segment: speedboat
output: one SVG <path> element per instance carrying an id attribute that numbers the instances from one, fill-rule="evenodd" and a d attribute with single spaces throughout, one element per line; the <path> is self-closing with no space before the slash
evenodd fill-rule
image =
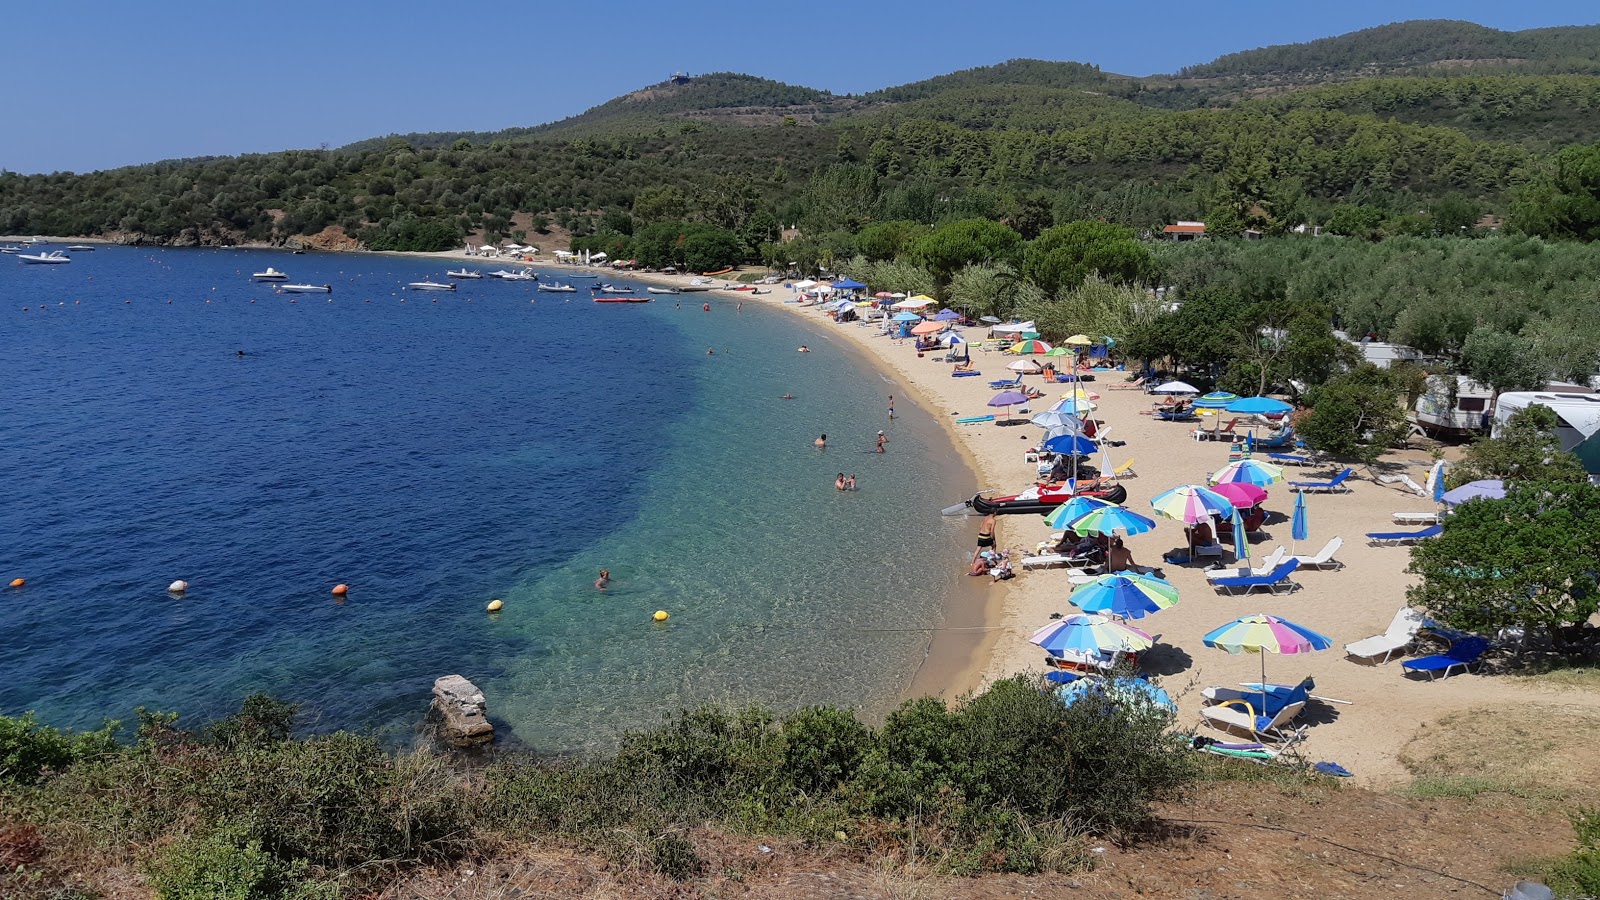
<path id="1" fill-rule="evenodd" d="M 457 271 L 451 270 L 446 273 L 448 277 L 459 279 L 479 279 L 483 278 L 482 273 L 464 269 Z"/>
<path id="2" fill-rule="evenodd" d="M 657 294 L 672 295 L 681 294 L 680 290 L 673 288 L 647 287 L 646 289 L 648 293 Z"/>
<path id="3" fill-rule="evenodd" d="M 264 272 L 259 272 L 252 275 L 253 280 L 260 282 L 274 282 L 287 281 L 288 275 L 269 266 Z"/>
<path id="4" fill-rule="evenodd" d="M 18 259 L 25 263 L 32 264 L 61 264 L 70 263 L 71 259 L 60 250 L 47 253 L 33 254 L 19 254 Z"/>
<path id="5" fill-rule="evenodd" d="M 407 288 L 412 290 L 429 291 L 456 291 L 457 285 L 450 283 L 440 283 L 429 281 L 423 281 L 421 282 L 413 282 L 407 284 Z"/>
<path id="6" fill-rule="evenodd" d="M 1076 492 L 1068 484 L 1050 485 L 1036 485 L 1016 495 L 996 497 L 985 496 L 982 492 L 952 509 L 963 513 L 967 507 L 978 514 L 1048 514 L 1074 496 L 1088 496 L 1118 505 L 1127 499 L 1127 491 L 1122 485 L 1113 483 L 1109 485 L 1098 482 L 1086 482 L 1078 484 Z"/>
<path id="7" fill-rule="evenodd" d="M 331 293 L 332 289 L 330 285 L 292 284 L 285 284 L 280 286 L 279 291 L 287 293 Z"/>
<path id="8" fill-rule="evenodd" d="M 44 239 L 37 237 L 32 237 L 23 240 L 22 244 L 27 247 L 32 247 L 48 243 Z"/>
<path id="9" fill-rule="evenodd" d="M 568 277 L 574 280 L 582 279 L 591 280 L 598 280 L 599 276 L 596 274 L 573 274 Z"/>
<path id="10" fill-rule="evenodd" d="M 70 252 L 93 252 L 96 248 L 92 245 L 76 244 L 78 245 L 68 245 L 65 249 Z"/>
<path id="11" fill-rule="evenodd" d="M 0 253 L 13 254 L 19 253 L 23 248 L 11 245 L 0 247 Z"/>
<path id="12" fill-rule="evenodd" d="M 609 297 L 597 297 L 593 298 L 595 303 L 644 303 L 651 302 L 650 298 L 646 297 Z"/>
<path id="13" fill-rule="evenodd" d="M 575 286 L 558 283 L 544 283 L 542 282 L 537 285 L 538 292 L 558 292 L 563 293 L 576 292 L 577 288 Z"/>
<path id="14" fill-rule="evenodd" d="M 513 272 L 505 270 L 501 270 L 490 273 L 491 276 L 505 280 L 520 281 L 536 281 L 538 278 L 537 274 L 528 269 L 524 269 L 518 272 Z"/>
<path id="15" fill-rule="evenodd" d="M 603 284 L 591 290 L 596 290 L 601 293 L 620 294 L 632 293 L 632 288 L 621 287 L 609 284 Z"/>

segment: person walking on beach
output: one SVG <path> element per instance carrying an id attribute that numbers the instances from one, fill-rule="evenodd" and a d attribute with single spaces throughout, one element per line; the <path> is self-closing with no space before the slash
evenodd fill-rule
<path id="1" fill-rule="evenodd" d="M 877 434 L 876 443 L 876 452 L 880 454 L 885 453 L 885 446 L 888 440 L 884 432 L 880 430 Z"/>
<path id="2" fill-rule="evenodd" d="M 606 590 L 610 580 L 610 574 L 608 569 L 601 569 L 597 578 L 594 583 L 596 589 L 602 591 Z"/>
<path id="3" fill-rule="evenodd" d="M 893 394 L 888 396 L 888 417 L 891 421 L 894 419 L 895 407 Z"/>
<path id="4" fill-rule="evenodd" d="M 814 446 L 818 449 L 825 449 L 827 441 L 826 434 L 822 434 L 814 442 Z"/>

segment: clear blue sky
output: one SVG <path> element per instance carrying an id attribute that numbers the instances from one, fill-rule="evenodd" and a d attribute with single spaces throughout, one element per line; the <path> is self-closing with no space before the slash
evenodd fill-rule
<path id="1" fill-rule="evenodd" d="M 1409 18 L 1456 18 L 1509 30 L 1600 21 L 1600 11 L 1590 2 L 1451 0 L 1315 3 L 1245 0 L 1111 2 L 904 0 L 659 0 L 582 4 L 487 0 L 457 3 L 229 0 L 154 2 L 85 0 L 67 5 L 42 2 L 8 4 L 2 16 L 4 73 L 0 88 L 0 168 L 23 172 L 96 169 L 169 158 L 337 145 L 392 132 L 494 129 L 558 120 L 682 69 L 693 73 L 737 71 L 842 93 L 857 93 L 1017 57 L 1090 62 L 1110 71 L 1137 75 L 1168 72 L 1233 51 L 1327 36 Z"/>

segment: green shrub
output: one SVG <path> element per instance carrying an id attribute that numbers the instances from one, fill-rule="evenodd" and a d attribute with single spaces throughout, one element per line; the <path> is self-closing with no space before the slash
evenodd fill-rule
<path id="1" fill-rule="evenodd" d="M 1584 809 L 1573 816 L 1573 823 L 1578 839 L 1578 848 L 1556 864 L 1552 869 L 1548 882 L 1558 896 L 1595 897 L 1600 895 L 1600 809 Z"/>
<path id="2" fill-rule="evenodd" d="M 146 869 L 159 900 L 266 900 L 283 897 L 295 880 L 295 872 L 262 849 L 260 841 L 247 838 L 240 829 L 227 829 L 188 838 L 169 847 L 155 858 Z"/>
<path id="3" fill-rule="evenodd" d="M 792 787 L 803 793 L 818 793 L 832 790 L 853 777 L 872 742 L 872 734 L 850 711 L 829 707 L 811 707 L 796 712 L 783 722 L 783 772 Z"/>
<path id="4" fill-rule="evenodd" d="M 109 723 L 98 731 L 83 733 L 64 731 L 38 724 L 31 711 L 20 717 L 0 716 L 0 782 L 33 783 L 53 772 L 58 772 L 79 761 L 115 752 L 118 748 L 115 738 L 118 727 L 116 723 Z"/>

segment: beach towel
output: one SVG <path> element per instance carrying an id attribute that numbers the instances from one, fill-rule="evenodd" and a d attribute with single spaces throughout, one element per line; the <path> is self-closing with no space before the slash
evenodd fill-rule
<path id="1" fill-rule="evenodd" d="M 1324 761 L 1318 763 L 1313 767 L 1316 772 L 1323 774 L 1338 777 L 1353 777 L 1353 773 L 1338 764 L 1333 762 Z"/>

